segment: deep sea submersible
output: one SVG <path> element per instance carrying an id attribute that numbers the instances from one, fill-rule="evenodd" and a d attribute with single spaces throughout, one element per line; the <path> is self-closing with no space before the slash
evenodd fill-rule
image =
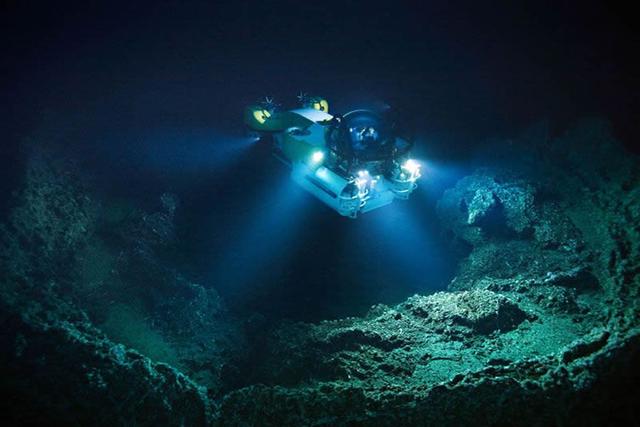
<path id="1" fill-rule="evenodd" d="M 244 120 L 247 127 L 259 138 L 272 143 L 274 156 L 292 168 L 291 178 L 300 186 L 343 216 L 354 218 L 358 215 L 389 204 L 396 199 L 407 199 L 417 186 L 416 181 L 421 177 L 421 164 L 410 156 L 411 143 L 395 134 L 393 125 L 377 112 L 362 109 L 351 111 L 343 115 L 330 115 L 327 99 L 299 95 L 299 108 L 283 111 L 270 99 L 246 108 Z"/>

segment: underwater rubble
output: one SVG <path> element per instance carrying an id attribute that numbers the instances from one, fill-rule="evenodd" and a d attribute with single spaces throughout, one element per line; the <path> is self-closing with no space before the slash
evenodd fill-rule
<path id="1" fill-rule="evenodd" d="M 274 325 L 261 321 L 259 314 L 246 320 L 233 315 L 213 287 L 193 283 L 171 263 L 176 236 L 173 217 L 180 208 L 177 197 L 164 193 L 155 211 L 144 212 L 125 201 L 97 201 L 53 160 L 40 156 L 29 166 L 24 186 L 9 220 L 0 230 L 2 239 L 2 364 L 4 411 L 14 423 L 160 425 L 601 425 L 639 423 L 640 351 L 640 174 L 637 159 L 622 151 L 605 120 L 583 120 L 559 137 L 550 137 L 544 126 L 534 127 L 509 144 L 499 143 L 477 159 L 476 169 L 443 194 L 436 207 L 444 231 L 463 257 L 447 291 L 413 296 L 394 306 L 375 304 L 365 316 L 310 323 L 284 321 Z"/>

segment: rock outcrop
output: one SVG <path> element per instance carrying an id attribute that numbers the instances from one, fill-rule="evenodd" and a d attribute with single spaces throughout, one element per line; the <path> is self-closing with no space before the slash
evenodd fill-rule
<path id="1" fill-rule="evenodd" d="M 26 289 L 7 293 L 3 292 L 0 307 L 2 330 L 0 337 L 3 400 L 2 404 L 5 422 L 15 425 L 206 425 L 211 419 L 211 406 L 205 387 L 199 385 L 171 366 L 153 361 L 138 352 L 112 341 L 96 328 L 83 313 L 47 289 L 32 290 L 29 301 L 25 299 Z"/>

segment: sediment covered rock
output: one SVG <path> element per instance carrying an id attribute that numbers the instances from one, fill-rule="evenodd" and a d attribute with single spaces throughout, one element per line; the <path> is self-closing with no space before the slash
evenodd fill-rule
<path id="1" fill-rule="evenodd" d="M 536 213 L 533 207 L 535 189 L 531 184 L 519 179 L 503 182 L 488 170 L 479 170 L 473 175 L 464 178 L 458 182 L 454 188 L 447 190 L 438 204 L 438 212 L 444 226 L 452 231 L 456 237 L 471 244 L 476 244 L 496 236 L 505 236 L 522 233 L 532 226 L 535 221 Z"/>
<path id="2" fill-rule="evenodd" d="M 512 330 L 528 317 L 515 303 L 503 296 L 490 291 L 482 290 L 476 290 L 467 292 L 442 292 L 427 296 L 415 296 L 407 300 L 403 306 L 417 316 L 427 318 L 429 321 L 443 325 L 462 326 L 467 327 L 480 334 L 487 334 L 497 330 L 504 331 Z"/>
<path id="3" fill-rule="evenodd" d="M 111 340 L 93 326 L 83 313 L 47 290 L 36 290 L 32 295 L 45 303 L 30 301 L 4 293 L 0 302 L 2 333 L 0 337 L 3 402 L 2 406 L 6 422 L 16 425 L 114 425 L 205 425 L 210 421 L 211 407 L 206 390 L 169 365 L 154 362 L 143 355 Z"/>

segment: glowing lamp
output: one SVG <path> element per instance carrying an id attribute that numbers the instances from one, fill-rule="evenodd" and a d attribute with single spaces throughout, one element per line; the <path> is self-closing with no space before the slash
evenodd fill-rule
<path id="1" fill-rule="evenodd" d="M 417 180 L 421 175 L 420 171 L 421 165 L 415 159 L 409 159 L 404 162 L 402 166 L 402 170 L 406 173 L 408 180 L 413 181 Z"/>
<path id="2" fill-rule="evenodd" d="M 324 152 L 319 150 L 314 152 L 313 153 L 311 157 L 311 158 L 314 163 L 321 163 L 324 158 Z"/>
<path id="3" fill-rule="evenodd" d="M 267 119 L 271 117 L 271 113 L 268 110 L 264 109 L 262 110 L 257 110 L 252 113 L 254 117 L 260 124 L 264 124 L 265 123 Z"/>

